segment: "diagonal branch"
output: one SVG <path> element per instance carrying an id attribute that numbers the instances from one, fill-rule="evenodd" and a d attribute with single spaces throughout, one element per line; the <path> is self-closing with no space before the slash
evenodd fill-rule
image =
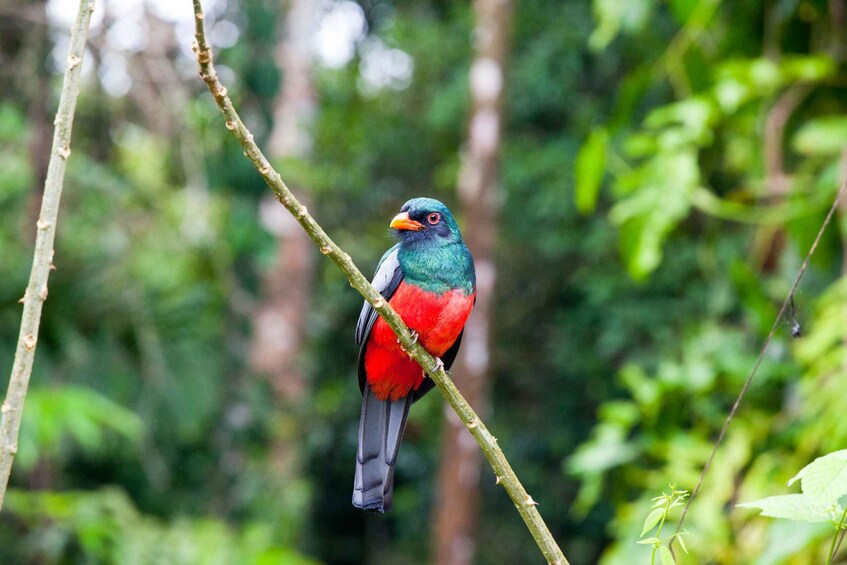
<path id="1" fill-rule="evenodd" d="M 479 444 L 496 474 L 498 483 L 503 485 L 546 559 L 550 564 L 563 565 L 569 564 L 536 508 L 537 504 L 522 486 L 494 437 L 460 393 L 440 363 L 425 350 L 412 336 L 410 331 L 396 312 L 383 298 L 356 267 L 348 254 L 338 247 L 294 196 L 255 143 L 253 136 L 242 122 L 217 75 L 212 60 L 212 53 L 205 36 L 204 17 L 201 0 L 193 0 L 195 19 L 195 38 L 193 47 L 200 69 L 200 76 L 207 85 L 226 120 L 226 128 L 232 132 L 243 149 L 246 157 L 252 162 L 276 197 L 295 218 L 319 248 L 322 254 L 326 255 L 339 267 L 351 284 L 374 308 L 392 329 L 411 356 L 426 372 Z"/>
<path id="2" fill-rule="evenodd" d="M 0 412 L 0 509 L 3 502 L 14 458 L 17 451 L 19 431 L 23 407 L 31 374 L 43 304 L 49 294 L 47 285 L 53 259 L 56 224 L 66 165 L 70 152 L 70 140 L 76 101 L 78 96 L 82 63 L 91 15 L 94 9 L 94 0 L 80 0 L 77 16 L 71 31 L 71 42 L 57 116 L 54 122 L 55 128 L 40 214 L 36 225 L 37 231 L 33 262 L 29 282 L 22 301 L 24 305 L 18 342 L 6 398 Z"/>

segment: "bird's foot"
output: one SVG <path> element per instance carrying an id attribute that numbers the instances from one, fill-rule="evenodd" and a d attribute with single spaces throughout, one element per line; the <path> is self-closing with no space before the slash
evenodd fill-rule
<path id="1" fill-rule="evenodd" d="M 410 329 L 411 337 L 411 343 L 414 344 L 418 342 L 419 334 L 414 330 Z M 405 353 L 411 358 L 411 354 L 403 345 L 399 337 L 398 336 L 397 342 L 401 350 Z"/>
<path id="2" fill-rule="evenodd" d="M 440 357 L 436 357 L 436 364 L 433 370 L 433 372 L 437 372 L 441 370 L 444 370 L 445 367 L 443 362 L 441 358 Z"/>

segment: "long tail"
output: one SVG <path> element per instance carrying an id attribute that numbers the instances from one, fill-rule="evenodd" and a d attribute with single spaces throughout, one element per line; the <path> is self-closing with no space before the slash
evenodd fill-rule
<path id="1" fill-rule="evenodd" d="M 409 410 L 414 398 L 412 393 L 406 398 L 395 401 L 377 399 L 366 384 L 364 388 L 359 430 L 359 437 L 352 502 L 355 507 L 378 512 L 388 512 L 392 507 L 394 468 L 399 447 L 404 431 Z"/>

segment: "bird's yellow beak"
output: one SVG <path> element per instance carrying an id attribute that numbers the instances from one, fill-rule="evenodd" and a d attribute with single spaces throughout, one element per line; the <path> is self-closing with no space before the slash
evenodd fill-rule
<path id="1" fill-rule="evenodd" d="M 423 224 L 411 219 L 407 212 L 401 212 L 393 218 L 390 224 L 390 228 L 398 230 L 405 230 L 418 231 L 424 228 Z"/>

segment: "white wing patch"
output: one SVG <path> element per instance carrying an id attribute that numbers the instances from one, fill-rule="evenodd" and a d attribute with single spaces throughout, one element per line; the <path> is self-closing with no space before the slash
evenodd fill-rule
<path id="1" fill-rule="evenodd" d="M 389 289 L 396 272 L 399 268 L 399 261 L 398 256 L 399 250 L 399 246 L 393 246 L 386 254 L 381 261 L 373 278 L 372 284 L 387 300 L 391 296 L 385 296 L 388 289 L 393 295 L 393 289 Z M 369 303 L 365 300 L 358 321 L 356 329 L 356 343 L 360 345 L 363 343 L 369 332 L 376 314 Z"/>

